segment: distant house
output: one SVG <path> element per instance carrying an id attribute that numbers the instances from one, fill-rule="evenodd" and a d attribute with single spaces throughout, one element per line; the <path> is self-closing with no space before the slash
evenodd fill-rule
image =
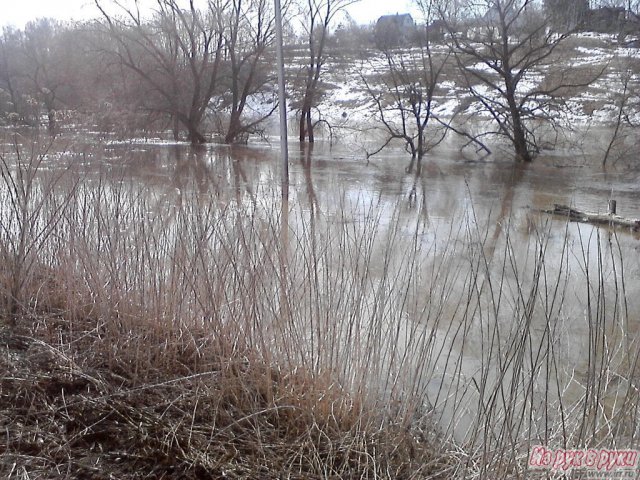
<path id="1" fill-rule="evenodd" d="M 586 15 L 589 10 L 589 0 L 544 0 L 544 11 L 548 18 L 552 30 L 559 33 L 564 33 L 572 31 L 578 27 L 584 20 Z"/>
<path id="2" fill-rule="evenodd" d="M 624 28 L 626 21 L 626 9 L 619 7 L 604 7 L 600 8 L 588 10 L 580 26 L 581 30 L 598 32 L 603 33 L 615 33 L 619 32 Z"/>
<path id="3" fill-rule="evenodd" d="M 406 45 L 408 45 L 414 37 L 416 29 L 415 22 L 410 14 L 397 14 L 393 15 L 386 15 L 379 18 L 375 27 L 375 42 L 378 49 L 386 49 Z"/>
<path id="4" fill-rule="evenodd" d="M 536 17 L 537 11 L 527 6 L 522 9 L 518 8 L 512 3 L 495 3 L 480 17 L 475 20 L 468 23 L 467 28 L 467 34 L 469 38 L 476 39 L 484 39 L 502 35 L 503 25 L 506 25 L 506 33 L 511 37 L 517 38 L 522 36 L 526 36 L 531 33 L 531 28 L 536 29 L 540 23 L 540 19 Z"/>
<path id="5" fill-rule="evenodd" d="M 446 23 L 442 20 L 436 20 L 430 24 L 425 27 L 425 34 L 427 42 L 434 42 L 436 43 L 444 41 L 447 30 Z"/>
<path id="6" fill-rule="evenodd" d="M 509 29 L 515 32 L 524 29 L 526 30 L 532 18 L 532 15 L 536 15 L 537 10 L 530 5 L 526 5 L 522 8 L 513 3 L 506 3 L 504 4 L 495 4 L 491 6 L 482 18 L 481 23 L 486 26 L 499 26 L 504 22 L 509 25 Z"/>

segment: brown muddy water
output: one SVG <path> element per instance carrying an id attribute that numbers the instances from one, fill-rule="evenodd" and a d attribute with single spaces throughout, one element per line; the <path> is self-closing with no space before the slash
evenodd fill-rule
<path id="1" fill-rule="evenodd" d="M 334 286 L 299 299 L 299 312 L 329 312 L 336 317 L 326 332 L 309 323 L 303 336 L 317 348 L 331 336 L 338 344 L 335 355 L 345 378 L 353 380 L 354 348 L 340 322 L 349 316 L 354 305 L 329 298 L 347 269 L 343 263 L 331 264 L 332 235 L 358 243 L 373 231 L 377 239 L 369 248 L 358 315 L 377 325 L 376 357 L 367 359 L 368 379 L 393 399 L 406 395 L 419 396 L 445 432 L 462 442 L 516 431 L 518 438 L 602 438 L 612 435 L 613 418 L 630 423 L 618 415 L 622 409 L 636 408 L 640 374 L 636 369 L 640 323 L 640 235 L 570 222 L 538 212 L 559 203 L 590 211 L 606 211 L 608 199 L 616 199 L 620 216 L 640 218 L 640 168 L 600 168 L 595 161 L 572 154 L 543 156 L 528 166 L 504 158 L 467 159 L 448 146 L 426 157 L 420 177 L 404 172 L 408 162 L 403 150 L 389 150 L 368 162 L 348 145 L 319 143 L 312 149 L 291 145 L 287 248 L 291 264 L 296 264 L 297 246 L 312 237 L 324 244 L 324 274 Z M 89 185 L 102 179 L 140 189 L 154 199 L 158 216 L 191 195 L 269 217 L 281 215 L 277 142 L 244 147 L 212 145 L 198 149 L 182 144 L 88 140 L 73 142 L 58 139 L 42 164 L 43 171 L 58 172 L 64 165 L 70 175 Z M 301 262 L 299 281 L 303 283 L 318 274 L 317 265 Z M 627 438 L 635 434 L 618 426 L 617 434 Z M 369 329 L 367 321 L 358 324 L 363 332 Z M 372 319 L 381 319 L 390 325 L 382 326 Z"/>

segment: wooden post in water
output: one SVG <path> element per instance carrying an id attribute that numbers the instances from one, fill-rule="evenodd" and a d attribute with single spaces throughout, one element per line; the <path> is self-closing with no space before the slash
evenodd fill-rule
<path id="1" fill-rule="evenodd" d="M 617 208 L 617 204 L 616 200 L 610 199 L 608 202 L 608 214 L 611 215 L 615 215 L 616 213 Z"/>
<path id="2" fill-rule="evenodd" d="M 288 152 L 287 129 L 286 95 L 285 88 L 285 77 L 283 51 L 282 20 L 282 16 L 280 0 L 274 0 L 276 36 L 276 48 L 278 75 L 278 91 L 279 103 L 280 125 L 280 142 L 281 150 L 282 172 L 281 180 L 282 184 L 282 198 L 288 198 L 288 186 L 289 182 L 288 167 Z"/>

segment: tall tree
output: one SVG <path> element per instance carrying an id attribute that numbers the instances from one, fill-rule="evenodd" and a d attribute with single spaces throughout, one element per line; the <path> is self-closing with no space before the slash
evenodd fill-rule
<path id="1" fill-rule="evenodd" d="M 217 91 L 224 49 L 224 37 L 223 14 L 229 3 L 225 0 L 209 0 L 206 11 L 199 11 L 192 0 L 183 8 L 177 0 L 155 0 L 154 14 L 149 22 L 144 20 L 136 2 L 131 6 L 118 2 L 107 2 L 103 0 L 95 0 L 96 5 L 102 14 L 109 33 L 115 41 L 115 47 L 110 53 L 116 57 L 119 63 L 134 73 L 147 89 L 147 95 L 140 99 L 140 107 L 146 110 L 163 114 L 174 119 L 186 130 L 188 140 L 195 144 L 204 143 L 206 139 L 202 131 L 202 123 L 212 98 Z M 108 10 L 107 3 L 116 5 L 116 12 Z"/>
<path id="2" fill-rule="evenodd" d="M 420 173 L 422 159 L 427 152 L 442 141 L 447 131 L 445 123 L 439 119 L 435 111 L 438 105 L 436 97 L 440 77 L 449 57 L 448 51 L 436 53 L 432 50 L 431 31 L 426 27 L 420 39 L 420 47 L 409 50 L 386 48 L 382 50 L 385 60 L 385 71 L 378 72 L 375 77 L 378 81 L 374 84 L 363 74 L 361 78 L 369 95 L 372 99 L 376 108 L 376 115 L 386 133 L 386 138 L 378 148 L 367 156 L 376 155 L 395 140 L 401 141 L 412 158 L 407 171 L 408 173 L 417 162 L 417 173 Z"/>
<path id="3" fill-rule="evenodd" d="M 23 42 L 23 33 L 10 27 L 5 27 L 0 38 L 0 92 L 2 92 L 3 107 L 4 113 L 10 115 L 13 122 L 24 121 L 25 114 L 23 92 L 21 88 L 22 64 L 21 53 Z"/>
<path id="4" fill-rule="evenodd" d="M 266 84 L 271 83 L 272 68 L 265 62 L 267 50 L 273 43 L 275 32 L 275 21 L 271 0 L 231 0 L 229 12 L 227 16 L 224 43 L 229 65 L 227 81 L 228 87 L 225 105 L 229 111 L 229 118 L 225 136 L 225 143 L 234 143 L 253 132 L 257 125 L 273 113 L 278 104 L 268 108 L 263 112 L 256 112 L 255 116 L 245 121 L 243 120 L 249 98 L 263 90 Z"/>
<path id="5" fill-rule="evenodd" d="M 373 68 L 375 83 L 362 74 L 361 78 L 369 95 L 372 99 L 376 110 L 376 116 L 386 134 L 386 138 L 376 150 L 367 155 L 371 156 L 377 154 L 394 141 L 402 142 L 411 159 L 407 172 L 411 172 L 416 164 L 416 173 L 420 174 L 423 156 L 443 141 L 448 132 L 463 133 L 451 125 L 451 119 L 445 120 L 438 115 L 439 100 L 446 95 L 440 83 L 445 68 L 451 67 L 451 52 L 444 44 L 443 27 L 439 17 L 437 0 L 419 0 L 417 4 L 421 13 L 422 26 L 418 28 L 413 36 L 414 46 L 410 49 L 385 46 L 383 41 L 378 44 L 378 48 L 382 48 L 385 61 L 385 70 Z M 485 146 L 472 138 L 481 149 L 487 150 Z"/>
<path id="6" fill-rule="evenodd" d="M 43 108 L 47 118 L 47 126 L 51 133 L 56 132 L 57 122 L 57 110 L 64 108 L 73 99 L 78 79 L 74 72 L 79 62 L 74 57 L 78 50 L 72 42 L 74 38 L 72 28 L 49 19 L 42 19 L 28 24 L 25 28 L 23 53 L 25 57 L 24 66 L 24 74 L 29 93 L 38 103 L 38 107 Z"/>
<path id="7" fill-rule="evenodd" d="M 458 8 L 455 12 L 450 11 L 445 14 L 447 28 L 453 43 L 454 53 L 471 95 L 481 104 L 493 120 L 497 128 L 492 132 L 507 139 L 513 147 L 517 159 L 529 162 L 539 153 L 540 145 L 535 126 L 544 123 L 555 123 L 554 111 L 561 103 L 564 96 L 573 88 L 587 86 L 598 77 L 597 73 L 583 80 L 577 80 L 570 67 L 562 67 L 555 56 L 569 33 L 556 34 L 547 28 L 548 19 L 538 7 L 536 0 L 483 0 L 479 2 L 470 1 L 465 9 Z M 459 27 L 461 21 L 473 27 L 464 29 Z M 541 82 L 535 75 L 546 72 Z M 544 68 L 553 64 L 553 68 Z"/>
<path id="8" fill-rule="evenodd" d="M 73 103 L 79 80 L 77 73 L 83 53 L 74 42 L 74 29 L 69 26 L 50 19 L 40 19 L 26 25 L 23 31 L 5 29 L 0 40 L 0 89 L 4 91 L 6 101 L 5 112 L 11 115 L 13 121 L 38 126 L 43 112 L 45 113 L 49 130 L 54 133 L 57 123 L 57 111 Z"/>
<path id="9" fill-rule="evenodd" d="M 330 27 L 336 16 L 346 8 L 360 0 L 304 0 L 302 6 L 302 22 L 307 40 L 308 50 L 307 64 L 304 70 L 305 78 L 300 109 L 299 132 L 300 141 L 304 142 L 307 138 L 310 143 L 314 143 L 314 125 L 311 112 L 317 105 L 319 98 L 319 86 L 322 68 L 326 59 L 326 53 L 325 49 L 330 31 Z"/>

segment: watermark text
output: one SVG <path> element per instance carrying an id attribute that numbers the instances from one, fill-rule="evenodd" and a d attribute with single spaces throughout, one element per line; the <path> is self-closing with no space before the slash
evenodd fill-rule
<path id="1" fill-rule="evenodd" d="M 555 471 L 565 471 L 573 469 L 585 469 L 601 471 L 626 470 L 637 469 L 640 456 L 640 451 L 636 450 L 583 449 L 582 450 L 560 449 L 549 449 L 544 446 L 534 446 L 529 457 L 529 467 L 540 469 L 549 469 Z"/>

